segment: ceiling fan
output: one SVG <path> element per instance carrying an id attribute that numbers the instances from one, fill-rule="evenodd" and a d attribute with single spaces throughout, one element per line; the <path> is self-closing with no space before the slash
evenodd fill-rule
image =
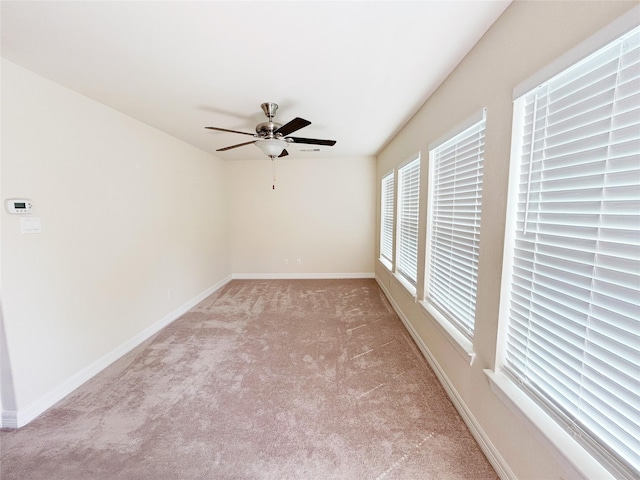
<path id="1" fill-rule="evenodd" d="M 251 144 L 255 144 L 264 153 L 272 159 L 288 155 L 286 148 L 290 143 L 332 146 L 337 142 L 334 140 L 327 140 L 297 137 L 291 137 L 290 134 L 303 128 L 311 124 L 310 121 L 297 117 L 284 125 L 273 122 L 278 106 L 276 103 L 262 103 L 261 107 L 269 121 L 260 123 L 256 127 L 256 133 L 251 133 L 216 127 L 204 127 L 207 129 L 253 136 L 255 140 L 234 145 L 218 149 L 215 151 L 224 151 Z"/>

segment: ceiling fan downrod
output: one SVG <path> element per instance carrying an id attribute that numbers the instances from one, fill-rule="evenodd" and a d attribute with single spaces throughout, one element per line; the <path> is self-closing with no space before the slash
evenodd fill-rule
<path id="1" fill-rule="evenodd" d="M 269 121 L 260 123 L 256 127 L 256 131 L 257 135 L 264 139 L 268 139 L 279 138 L 283 136 L 276 133 L 282 125 L 278 123 L 272 121 L 275 115 L 279 105 L 269 102 L 261 104 L 261 107 Z"/>

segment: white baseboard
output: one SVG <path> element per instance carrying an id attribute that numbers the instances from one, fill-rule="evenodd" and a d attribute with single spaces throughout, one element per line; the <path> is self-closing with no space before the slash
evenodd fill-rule
<path id="1" fill-rule="evenodd" d="M 0 415 L 0 428 L 19 428 L 29 423 L 104 369 L 187 312 L 207 297 L 227 284 L 233 278 L 229 276 L 202 292 L 161 319 L 148 327 L 109 353 L 105 355 L 75 374 L 65 381 L 25 408 L 17 411 L 12 410 L 2 411 Z"/>
<path id="2" fill-rule="evenodd" d="M 389 291 L 379 277 L 376 276 L 375 279 L 399 317 L 416 343 L 418 347 L 430 365 L 466 425 L 500 478 L 503 480 L 517 480 L 516 476 L 491 441 L 466 405 L 429 349 L 391 295 Z"/>
<path id="3" fill-rule="evenodd" d="M 232 279 L 263 279 L 267 280 L 276 279 L 344 279 L 367 278 L 375 278 L 375 274 L 366 272 L 364 273 L 237 273 L 232 275 Z"/>

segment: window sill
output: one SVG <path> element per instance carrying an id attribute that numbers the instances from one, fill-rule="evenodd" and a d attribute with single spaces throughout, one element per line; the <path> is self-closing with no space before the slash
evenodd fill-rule
<path id="1" fill-rule="evenodd" d="M 611 479 L 615 477 L 606 469 L 560 426 L 540 407 L 531 399 L 508 377 L 503 373 L 485 368 L 484 372 L 489 380 L 491 389 L 496 395 L 532 432 L 539 441 L 548 446 L 561 465 L 566 469 L 570 478 Z"/>
<path id="2" fill-rule="evenodd" d="M 438 328 L 443 335 L 468 364 L 471 366 L 475 358 L 475 353 L 472 342 L 461 333 L 439 312 L 426 301 L 419 301 L 421 306 L 435 321 L 433 322 Z"/>
<path id="3" fill-rule="evenodd" d="M 382 257 L 379 257 L 378 260 L 385 268 L 391 272 L 392 270 L 392 263 L 388 260 Z"/>
<path id="4" fill-rule="evenodd" d="M 393 273 L 395 277 L 399 282 L 407 291 L 413 298 L 415 302 L 417 298 L 417 291 L 415 286 L 413 285 L 408 281 L 401 275 L 397 273 Z"/>

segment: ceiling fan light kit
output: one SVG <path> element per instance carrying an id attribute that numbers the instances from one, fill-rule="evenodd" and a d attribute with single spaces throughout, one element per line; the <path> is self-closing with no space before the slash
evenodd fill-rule
<path id="1" fill-rule="evenodd" d="M 280 156 L 288 145 L 289 143 L 285 140 L 274 138 L 266 139 L 257 140 L 255 144 L 264 154 L 272 158 Z"/>
<path id="2" fill-rule="evenodd" d="M 336 140 L 326 140 L 295 137 L 289 137 L 290 134 L 311 124 L 309 121 L 298 117 L 283 125 L 272 122 L 278 108 L 277 104 L 269 102 L 261 104 L 261 108 L 269 120 L 256 125 L 256 134 L 216 127 L 204 127 L 208 129 L 254 136 L 256 140 L 230 146 L 218 149 L 215 151 L 224 151 L 251 144 L 255 145 L 266 155 L 272 159 L 288 155 L 286 148 L 290 143 L 307 144 L 330 146 L 335 145 Z"/>

